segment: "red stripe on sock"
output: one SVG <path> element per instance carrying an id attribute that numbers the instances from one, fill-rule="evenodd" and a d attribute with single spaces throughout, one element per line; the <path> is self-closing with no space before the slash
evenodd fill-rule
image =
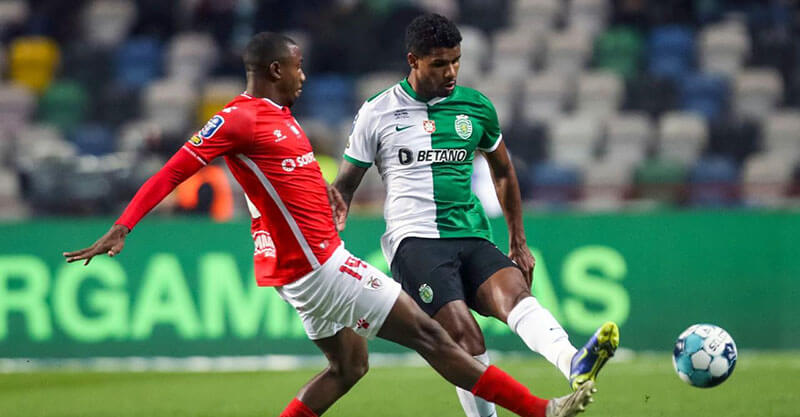
<path id="1" fill-rule="evenodd" d="M 529 389 L 517 381 L 509 375 L 491 364 L 481 376 L 471 391 L 475 395 L 501 406 L 523 417 L 545 417 L 545 411 L 548 401 L 535 396 L 530 393 Z"/>
<path id="2" fill-rule="evenodd" d="M 294 398 L 280 415 L 279 417 L 319 417 L 312 410 L 298 399 Z"/>

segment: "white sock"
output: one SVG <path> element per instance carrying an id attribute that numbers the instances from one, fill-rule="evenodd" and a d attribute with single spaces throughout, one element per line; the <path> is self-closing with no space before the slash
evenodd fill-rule
<path id="1" fill-rule="evenodd" d="M 571 357 L 578 351 L 569 341 L 567 333 L 547 309 L 540 305 L 534 297 L 527 297 L 518 303 L 511 311 L 508 316 L 507 322 L 512 331 L 518 335 L 530 349 L 544 356 L 548 361 L 552 363 L 568 378 L 570 374 Z"/>
<path id="2" fill-rule="evenodd" d="M 470 391 L 457 387 L 457 395 L 467 417 L 496 417 L 497 415 L 494 403 L 488 402 L 481 398 L 474 396 Z M 473 357 L 480 362 L 486 365 L 490 365 L 490 359 L 487 352 Z"/>

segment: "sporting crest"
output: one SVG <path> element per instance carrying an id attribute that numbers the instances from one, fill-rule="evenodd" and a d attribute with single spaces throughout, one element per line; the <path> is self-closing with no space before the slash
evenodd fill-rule
<path id="1" fill-rule="evenodd" d="M 435 121 L 431 120 L 424 120 L 423 123 L 423 128 L 425 132 L 431 134 L 435 132 L 436 128 Z"/>
<path id="2" fill-rule="evenodd" d="M 462 114 L 456 116 L 455 121 L 455 130 L 458 136 L 464 140 L 468 140 L 471 136 L 473 131 L 472 122 L 467 115 Z"/>

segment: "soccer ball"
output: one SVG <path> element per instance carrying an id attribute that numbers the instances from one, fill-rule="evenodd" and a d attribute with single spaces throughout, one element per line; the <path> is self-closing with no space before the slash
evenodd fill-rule
<path id="1" fill-rule="evenodd" d="M 678 338 L 673 353 L 673 363 L 678 376 L 684 381 L 695 387 L 708 388 L 716 386 L 726 380 L 733 372 L 737 358 L 737 348 L 732 338 L 723 328 L 710 324 L 695 324 L 686 329 Z"/>

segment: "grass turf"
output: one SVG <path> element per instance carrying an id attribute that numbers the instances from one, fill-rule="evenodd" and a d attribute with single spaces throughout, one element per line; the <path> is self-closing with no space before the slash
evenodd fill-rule
<path id="1" fill-rule="evenodd" d="M 0 415 L 4 417 L 99 416 L 127 417 L 132 416 L 277 416 L 284 406 L 317 370 L 306 369 L 297 371 L 230 373 L 59 373 L 0 374 Z M 693 416 L 798 416 L 794 383 L 800 382 L 800 352 L 766 353 L 744 352 L 740 356 L 734 376 L 717 388 L 699 389 L 688 386 L 674 374 L 669 353 L 641 355 L 629 360 L 612 360 L 600 375 L 595 402 L 584 415 L 588 417 Z M 377 367 L 324 415 L 329 416 L 366 417 L 383 416 L 434 416 L 438 417 L 463 416 L 453 388 L 427 367 Z M 540 359 L 507 359 L 498 364 L 542 397 L 566 394 L 568 385 L 551 365 Z M 503 409 L 499 416 L 512 416 Z"/>

